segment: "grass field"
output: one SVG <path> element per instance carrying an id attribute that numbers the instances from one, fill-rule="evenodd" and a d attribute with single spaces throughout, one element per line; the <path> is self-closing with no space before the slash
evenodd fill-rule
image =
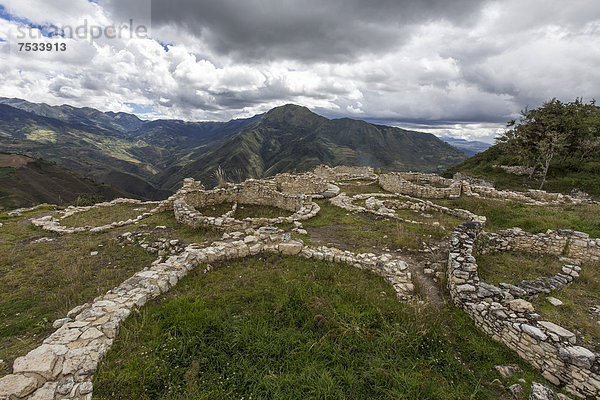
<path id="1" fill-rule="evenodd" d="M 100 226 L 112 223 L 113 222 L 125 221 L 129 219 L 133 219 L 142 214 L 149 211 L 153 206 L 134 204 L 119 204 L 110 206 L 93 208 L 87 211 L 77 213 L 60 220 L 61 225 L 69 227 L 96 226 Z"/>
<path id="2" fill-rule="evenodd" d="M 552 206 L 538 206 L 497 200 L 479 199 L 471 197 L 462 197 L 458 199 L 444 200 L 437 200 L 433 202 L 452 208 L 459 208 L 466 209 L 478 215 L 483 215 L 487 217 L 486 229 L 492 231 L 514 227 L 519 227 L 526 231 L 534 233 L 544 232 L 549 229 L 571 229 L 585 232 L 594 237 L 600 237 L 600 205 L 592 204 Z"/>
<path id="3" fill-rule="evenodd" d="M 303 222 L 304 227 L 308 229 L 310 234 L 314 236 L 321 236 L 334 242 L 341 242 L 355 251 L 371 251 L 375 248 L 388 248 L 394 250 L 417 250 L 423 247 L 423 242 L 438 241 L 450 234 L 454 228 L 463 221 L 456 218 L 439 213 L 435 213 L 435 217 L 427 218 L 428 224 L 414 224 L 390 218 L 381 217 L 368 213 L 352 213 L 333 205 L 327 200 L 318 200 L 321 210 L 315 217 Z M 401 210 L 402 216 L 408 219 L 423 219 L 419 215 L 409 211 Z M 430 225 L 436 221 L 440 222 L 440 226 Z"/>
<path id="4" fill-rule="evenodd" d="M 52 323 L 55 319 L 64 317 L 67 311 L 76 306 L 92 300 L 149 265 L 157 257 L 136 246 L 121 247 L 115 239 L 120 233 L 127 231 L 142 232 L 153 241 L 160 237 L 177 238 L 187 243 L 211 241 L 218 237 L 214 232 L 207 230 L 194 230 L 177 222 L 171 212 L 158 214 L 143 220 L 144 224 L 120 228 L 96 234 L 85 233 L 63 236 L 42 231 L 31 224 L 27 219 L 51 209 L 47 208 L 10 219 L 6 214 L 0 214 L 0 221 L 4 224 L 0 229 L 0 357 L 5 363 L 0 365 L 0 376 L 5 375 L 12 360 L 39 345 L 43 339 L 53 331 Z M 87 218 L 85 224 L 98 225 L 105 214 L 101 214 L 99 220 Z M 125 218 L 127 214 L 120 214 L 111 207 L 106 207 L 113 210 L 114 218 Z M 156 225 L 164 225 L 166 229 L 155 230 Z M 35 243 L 43 237 L 52 240 Z M 90 256 L 91 251 L 98 251 L 98 255 Z"/>
<path id="5" fill-rule="evenodd" d="M 276 207 L 264 205 L 246 204 L 239 203 L 233 217 L 236 219 L 241 220 L 247 218 L 273 218 L 284 217 L 292 215 L 293 211 L 284 210 Z M 203 215 L 211 217 L 219 217 L 232 210 L 233 203 L 225 202 L 199 208 L 198 211 Z"/>
<path id="6" fill-rule="evenodd" d="M 436 311 L 398 302 L 391 287 L 378 276 L 343 264 L 270 256 L 263 256 L 219 264 L 207 275 L 198 268 L 166 295 L 148 304 L 136 315 L 127 320 L 94 378 L 94 399 L 367 399 L 494 399 L 509 398 L 496 379 L 501 379 L 493 365 L 519 363 L 524 370 L 503 383 L 513 383 L 522 378 L 529 382 L 540 377 L 513 353 L 478 331 L 464 314 L 452 308 Z"/>
<path id="7" fill-rule="evenodd" d="M 600 316 L 594 317 L 590 312 L 590 306 L 600 306 L 600 300 L 598 296 L 600 292 L 600 265 L 582 265 L 582 270 L 579 277 L 570 284 L 548 295 L 541 294 L 530 299 L 536 310 L 544 318 L 570 330 L 578 335 L 578 339 L 597 351 L 600 351 L 600 326 L 597 322 Z M 483 255 L 477 254 L 476 256 L 480 278 L 484 282 L 496 285 L 501 282 L 516 283 L 523 280 L 541 277 L 548 277 L 559 273 L 564 262 L 559 261 L 558 257 L 517 252 L 494 252 Z M 549 296 L 560 299 L 564 304 L 560 306 L 553 306 L 545 299 Z"/>

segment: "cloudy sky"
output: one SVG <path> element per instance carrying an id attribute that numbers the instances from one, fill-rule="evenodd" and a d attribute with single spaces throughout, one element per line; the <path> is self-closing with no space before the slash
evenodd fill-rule
<path id="1" fill-rule="evenodd" d="M 133 112 L 144 118 L 177 118 L 189 120 L 224 120 L 254 115 L 281 104 L 297 103 L 328 117 L 350 117 L 453 136 L 488 141 L 525 107 L 536 107 L 553 96 L 568 102 L 576 97 L 600 98 L 600 0 L 515 0 L 493 1 L 469 0 L 151 0 L 0 0 L 0 96 L 25 98 L 30 101 L 93 107 L 103 110 Z M 39 42 L 66 43 L 66 51 L 20 52 L 18 42 Z M 61 29 L 77 28 L 87 24 L 75 37 L 46 37 Z M 121 36 L 103 34 L 92 38 L 91 25 L 103 29 L 119 27 Z M 138 29 L 137 35 L 122 24 Z"/>

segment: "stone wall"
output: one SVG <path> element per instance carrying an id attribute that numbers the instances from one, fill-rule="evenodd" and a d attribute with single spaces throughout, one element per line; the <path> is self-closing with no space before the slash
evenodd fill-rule
<path id="1" fill-rule="evenodd" d="M 380 216 L 394 218 L 406 222 L 416 224 L 423 224 L 423 222 L 411 220 L 399 217 L 395 210 L 404 209 L 408 209 L 420 212 L 435 211 L 454 216 L 465 221 L 477 221 L 485 224 L 486 217 L 477 215 L 467 210 L 459 209 L 453 209 L 436 204 L 429 201 L 413 198 L 402 201 L 395 199 L 399 196 L 389 193 L 377 193 L 359 194 L 351 197 L 343 193 L 329 200 L 331 203 L 352 212 L 369 212 Z M 365 207 L 360 206 L 354 203 L 361 200 L 366 200 Z"/>
<path id="2" fill-rule="evenodd" d="M 494 187 L 495 183 L 482 178 L 478 178 L 463 174 L 459 172 L 458 172 L 454 174 L 452 179 L 461 181 L 465 181 L 471 185 L 481 186 Z"/>
<path id="3" fill-rule="evenodd" d="M 181 254 L 172 256 L 163 262 L 159 259 L 150 267 L 137 273 L 117 287 L 97 298 L 90 304 L 79 306 L 68 312 L 66 317 L 54 322 L 55 332 L 45 339 L 43 344 L 26 355 L 15 360 L 12 373 L 0 379 L 0 400 L 28 399 L 32 400 L 91 399 L 93 389 L 92 378 L 100 362 L 112 345 L 122 323 L 133 310 L 141 307 L 150 300 L 166 292 L 198 265 L 206 263 L 255 255 L 264 252 L 272 252 L 284 255 L 298 255 L 313 259 L 343 262 L 358 268 L 370 270 L 382 276 L 392 284 L 400 299 L 410 298 L 414 288 L 411 282 L 411 276 L 406 263 L 390 255 L 358 254 L 327 247 L 312 248 L 304 246 L 301 241 L 291 240 L 289 235 L 275 228 L 266 227 L 253 231 L 231 233 L 231 240 L 215 242 L 204 248 L 199 248 L 195 245 L 188 246 Z M 204 272 L 210 271 L 210 266 L 206 266 Z"/>
<path id="4" fill-rule="evenodd" d="M 461 196 L 462 190 L 462 182 L 444 178 L 438 175 L 428 174 L 406 173 L 390 173 L 388 174 L 381 174 L 378 179 L 380 186 L 385 190 L 389 192 L 417 197 L 441 199 L 448 198 L 457 198 Z M 431 184 L 444 185 L 448 187 L 441 187 L 431 186 Z"/>
<path id="5" fill-rule="evenodd" d="M 92 206 L 88 206 L 80 207 L 70 206 L 60 213 L 62 214 L 58 219 L 51 215 L 31 220 L 32 224 L 44 230 L 65 234 L 89 231 L 90 232 L 100 232 L 115 228 L 124 226 L 138 222 L 145 218 L 161 211 L 163 206 L 163 202 L 153 202 L 155 201 L 144 202 L 135 199 L 119 198 L 108 202 L 98 203 Z M 125 204 L 150 205 L 155 206 L 151 210 L 142 213 L 136 217 L 126 220 L 113 222 L 109 224 L 100 226 L 66 227 L 61 224 L 61 220 L 70 216 L 97 208 L 104 207 L 111 207 L 119 204 Z"/>
<path id="6" fill-rule="evenodd" d="M 539 370 L 545 378 L 557 385 L 564 385 L 567 390 L 579 397 L 594 399 L 600 398 L 600 365 L 597 355 L 584 347 L 578 346 L 575 334 L 551 322 L 541 320 L 530 303 L 522 299 L 516 298 L 507 290 L 481 282 L 478 275 L 476 260 L 472 254 L 475 241 L 481 230 L 481 224 L 474 222 L 468 222 L 457 227 L 452 236 L 447 266 L 448 286 L 454 304 L 469 314 L 474 320 L 477 326 L 497 341 L 504 343 Z"/>
<path id="7" fill-rule="evenodd" d="M 234 185 L 230 184 L 226 187 L 209 190 L 204 190 L 200 187 L 196 187 L 190 182 L 177 192 L 172 198 L 175 218 L 180 222 L 195 227 L 205 226 L 226 230 L 243 230 L 254 227 L 286 223 L 305 220 L 313 217 L 319 212 L 320 208 L 309 196 L 298 194 L 294 195 L 278 191 L 276 181 L 266 180 L 248 180 L 241 184 Z M 271 206 L 290 211 L 291 215 L 286 217 L 268 218 L 247 218 L 240 220 L 234 218 L 234 209 L 219 217 L 211 217 L 203 215 L 198 209 L 204 207 L 225 202 L 234 203 L 234 208 L 239 204 L 249 204 Z"/>
<path id="8" fill-rule="evenodd" d="M 507 190 L 498 190 L 494 188 L 492 183 L 487 181 L 469 177 L 461 174 L 456 174 L 454 179 L 447 179 L 435 174 L 411 173 L 396 173 L 381 174 L 378 179 L 380 186 L 387 191 L 415 197 L 438 199 L 445 199 L 458 198 L 462 196 L 468 196 L 515 201 L 536 205 L 557 204 L 572 204 L 595 203 L 584 196 L 573 196 L 531 189 L 526 192 L 519 192 Z"/>
<path id="9" fill-rule="evenodd" d="M 328 190 L 329 186 L 328 182 L 323 178 L 311 173 L 307 173 L 299 175 L 284 173 L 273 176 L 272 180 L 277 184 L 277 189 L 284 193 L 293 194 L 303 193 L 306 194 L 320 194 Z"/>
<path id="10" fill-rule="evenodd" d="M 365 179 L 370 180 L 377 179 L 377 175 L 374 173 L 374 169 L 371 167 L 364 167 L 342 166 L 331 167 L 322 165 L 315 168 L 316 169 L 312 172 L 317 176 L 329 181 L 348 180 L 360 180 Z"/>
<path id="11" fill-rule="evenodd" d="M 572 258 L 594 263 L 600 263 L 600 239 L 592 238 L 586 233 L 565 229 L 553 230 L 549 230 L 545 233 L 532 234 L 524 231 L 519 228 L 512 228 L 487 234 L 489 241 L 486 246 L 486 250 L 491 251 L 523 251 L 533 253 L 542 254 L 563 255 Z"/>

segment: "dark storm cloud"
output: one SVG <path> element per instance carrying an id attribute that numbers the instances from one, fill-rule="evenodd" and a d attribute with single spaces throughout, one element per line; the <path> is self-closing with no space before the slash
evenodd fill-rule
<path id="1" fill-rule="evenodd" d="M 356 0 L 288 0 L 276 1 L 254 0 L 222 0 L 206 1 L 184 0 L 152 0 L 152 24 L 154 28 L 166 25 L 179 26 L 208 44 L 213 51 L 247 61 L 257 61 L 279 59 L 290 59 L 306 61 L 349 61 L 360 55 L 381 53 L 400 45 L 410 35 L 412 27 L 432 20 L 447 20 L 460 24 L 473 16 L 482 2 L 475 0 L 376 0 L 372 1 Z M 136 11 L 135 1 L 115 1 L 111 6 L 117 13 L 135 15 Z"/>

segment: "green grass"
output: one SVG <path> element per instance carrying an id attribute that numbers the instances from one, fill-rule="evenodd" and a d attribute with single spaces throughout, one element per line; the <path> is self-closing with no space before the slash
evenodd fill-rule
<path id="1" fill-rule="evenodd" d="M 12 177 L 16 175 L 16 169 L 12 167 L 0 167 L 0 178 L 5 178 Z"/>
<path id="2" fill-rule="evenodd" d="M 77 213 L 60 220 L 61 225 L 69 227 L 96 226 L 100 226 L 112 223 L 113 222 L 124 221 L 129 219 L 133 219 L 142 214 L 150 210 L 152 206 L 146 206 L 138 204 L 117 204 L 117 205 L 102 207 L 97 207 L 87 211 Z"/>
<path id="3" fill-rule="evenodd" d="M 9 372 L 7 366 L 12 364 L 12 360 L 39 345 L 41 341 L 53 331 L 52 323 L 55 319 L 64 317 L 67 311 L 73 307 L 90 301 L 149 265 L 157 257 L 138 246 L 122 246 L 114 238 L 126 231 L 145 234 L 149 243 L 161 237 L 181 240 L 183 244 L 196 243 L 206 243 L 217 239 L 221 234 L 209 229 L 193 229 L 174 220 L 172 211 L 160 213 L 144 219 L 140 224 L 127 226 L 96 234 L 85 233 L 62 236 L 42 231 L 30 224 L 27 219 L 54 208 L 49 206 L 25 214 L 21 217 L 11 218 L 4 214 L 0 214 L 3 225 L 0 232 L 0 356 L 7 364 L 0 365 L 0 376 Z M 53 242 L 31 243 L 42 237 L 54 238 Z M 122 219 L 126 215 L 115 213 L 113 218 Z M 90 256 L 90 251 L 99 251 L 98 256 Z M 155 229 L 160 225 L 167 229 Z"/>
<path id="4" fill-rule="evenodd" d="M 394 250 L 398 249 L 410 251 L 418 250 L 423 246 L 423 242 L 437 241 L 449 235 L 455 227 L 461 223 L 459 219 L 439 213 L 435 218 L 427 219 L 429 224 L 414 224 L 397 220 L 392 218 L 386 218 L 367 213 L 351 213 L 339 207 L 332 205 L 328 200 L 319 200 L 320 212 L 315 217 L 303 222 L 304 226 L 313 237 L 318 233 L 326 239 L 338 245 L 343 244 L 345 248 L 350 248 L 354 251 L 369 251 L 386 248 Z M 430 225 L 436 219 L 444 224 L 447 229 Z M 410 215 L 411 219 L 416 219 L 418 215 Z"/>
<path id="5" fill-rule="evenodd" d="M 519 227 L 526 231 L 534 233 L 544 232 L 549 229 L 572 229 L 588 233 L 593 237 L 600 237 L 600 205 L 589 204 L 579 205 L 541 206 L 529 205 L 520 203 L 486 199 L 479 199 L 471 197 L 462 197 L 458 199 L 444 200 L 437 200 L 433 202 L 452 208 L 459 208 L 466 209 L 478 215 L 483 215 L 487 217 L 486 229 L 492 231 L 514 227 Z"/>
<path id="6" fill-rule="evenodd" d="M 205 243 L 219 239 L 222 235 L 222 233 L 211 228 L 205 227 L 192 228 L 188 225 L 180 223 L 173 217 L 173 211 L 165 211 L 154 215 L 153 215 L 143 220 L 144 224 L 150 227 L 161 226 L 165 226 L 167 230 L 156 233 L 159 235 L 170 235 L 187 243 Z"/>
<path id="7" fill-rule="evenodd" d="M 146 305 L 140 312 L 127 320 L 94 377 L 95 399 L 355 399 L 474 399 L 509 398 L 493 380 L 501 378 L 492 366 L 509 363 L 519 363 L 524 370 L 505 382 L 506 386 L 522 378 L 528 381 L 542 379 L 514 353 L 494 342 L 477 329 L 464 313 L 452 308 L 437 312 L 398 302 L 390 286 L 374 274 L 341 264 L 275 256 L 264 256 L 220 264 L 207 275 L 198 268 L 163 297 Z"/>
<path id="8" fill-rule="evenodd" d="M 592 306 L 600 306 L 597 293 L 600 293 L 600 265 L 583 265 L 580 277 L 561 289 L 553 292 L 547 296 L 559 298 L 565 304 L 557 307 L 551 305 L 546 299 L 547 295 L 541 294 L 529 299 L 543 319 L 553 322 L 570 330 L 578 335 L 578 339 L 597 351 L 600 351 L 600 326 L 597 322 L 600 317 L 593 317 L 588 309 Z M 482 281 L 495 285 L 504 282 L 513 284 L 523 280 L 533 280 L 540 277 L 549 277 L 560 272 L 563 263 L 555 256 L 516 252 L 494 252 L 486 254 L 476 254 L 479 275 Z"/>
<path id="9" fill-rule="evenodd" d="M 244 204 L 238 203 L 237 209 L 233 216 L 236 219 L 241 220 L 247 218 L 274 218 L 290 216 L 293 212 L 275 207 L 266 205 Z M 232 210 L 233 203 L 223 202 L 225 203 L 221 203 L 203 207 L 197 210 L 203 215 L 213 217 L 219 217 Z"/>
<path id="10" fill-rule="evenodd" d="M 377 193 L 389 193 L 380 187 L 378 183 L 373 183 L 366 185 L 361 185 L 355 184 L 351 181 L 349 185 L 339 185 L 340 192 L 345 192 L 349 196 L 353 196 L 358 194 Z"/>
<path id="11" fill-rule="evenodd" d="M 501 190 L 505 189 L 523 191 L 530 189 L 538 189 L 542 180 L 538 178 L 531 179 L 527 176 L 519 176 L 505 172 L 499 168 L 494 168 L 493 165 L 522 165 L 518 156 L 503 150 L 501 145 L 496 145 L 483 152 L 476 155 L 459 164 L 452 167 L 442 174 L 446 177 L 451 177 L 457 171 L 475 177 L 483 178 L 495 182 L 495 187 Z M 555 157 L 551 163 L 546 182 L 543 189 L 550 192 L 558 192 L 569 194 L 573 188 L 578 188 L 588 193 L 598 200 L 600 196 L 600 158 L 597 156 L 583 160 L 576 156 L 561 158 Z"/>
<path id="12" fill-rule="evenodd" d="M 128 248 L 121 248 L 116 241 L 110 239 L 117 231 L 100 235 L 79 234 L 63 237 L 41 231 L 34 227 L 23 217 L 4 221 L 0 233 L 0 357 L 8 363 L 40 344 L 41 340 L 51 332 L 53 320 L 64 316 L 70 308 L 89 301 L 112 287 L 117 285 L 135 272 L 150 264 L 156 258 L 138 247 Z M 55 238 L 53 242 L 31 243 L 41 237 Z M 0 376 L 8 372 L 7 367 L 0 369 Z M 90 256 L 90 251 L 99 251 L 97 256 Z"/>
<path id="13" fill-rule="evenodd" d="M 219 217 L 223 215 L 232 210 L 233 203 L 227 202 L 222 202 L 224 203 L 219 203 L 202 207 L 197 209 L 198 212 L 205 216 L 210 217 Z"/>
<path id="14" fill-rule="evenodd" d="M 497 285 L 502 282 L 513 284 L 525 280 L 530 280 L 542 277 L 549 277 L 561 272 L 561 268 L 564 263 L 560 261 L 558 256 L 542 255 L 520 252 L 491 252 L 486 254 L 475 254 L 477 262 L 480 279 L 489 284 Z"/>
<path id="15" fill-rule="evenodd" d="M 272 218 L 285 217 L 290 216 L 294 212 L 271 206 L 262 205 L 246 204 L 238 204 L 238 207 L 235 213 L 234 217 L 239 220 L 247 218 Z"/>
<path id="16" fill-rule="evenodd" d="M 593 316 L 588 309 L 592 306 L 600 306 L 598 295 L 600 291 L 600 265 L 583 265 L 579 278 L 572 283 L 557 291 L 553 292 L 549 295 L 560 299 L 565 304 L 557 307 L 551 305 L 543 295 L 531 300 L 537 311 L 544 318 L 568 329 L 577 334 L 579 342 L 583 342 L 589 348 L 596 352 L 600 352 L 600 324 L 596 323 L 600 320 L 600 315 Z"/>

